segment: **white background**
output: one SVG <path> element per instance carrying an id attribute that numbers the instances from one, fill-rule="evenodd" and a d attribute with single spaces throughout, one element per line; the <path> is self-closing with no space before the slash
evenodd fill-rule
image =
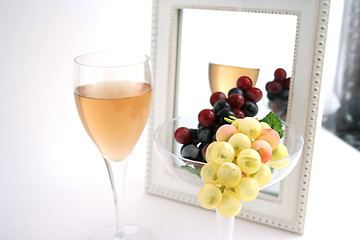
<path id="1" fill-rule="evenodd" d="M 91 51 L 124 47 L 136 47 L 150 55 L 151 35 L 151 1 L 147 0 L 119 1 L 101 0 L 64 0 L 60 1 L 30 0 L 0 0 L 0 186 L 0 239 L 31 239 L 35 240 L 50 239 L 86 239 L 89 234 L 99 227 L 113 222 L 112 196 L 106 169 L 99 153 L 87 135 L 77 115 L 72 92 L 73 58 L 80 54 Z M 176 202 L 145 194 L 144 187 L 145 175 L 146 141 L 147 137 L 145 133 L 135 149 L 133 160 L 129 165 L 129 182 L 126 215 L 129 222 L 135 222 L 149 229 L 155 239 L 205 239 L 201 236 L 211 239 L 212 232 L 205 229 L 214 229 L 215 225 L 210 220 L 213 216 L 208 211 Z M 319 217 L 328 214 L 328 210 L 335 210 L 342 199 L 310 197 L 306 234 L 309 240 L 317 232 L 323 233 L 327 230 L 318 225 L 322 220 L 325 226 L 333 223 L 332 219 Z M 297 235 L 245 221 L 239 220 L 236 224 L 236 235 L 254 239 L 264 239 L 263 233 L 270 239 L 298 239 Z M 324 71 L 324 80 L 331 82 L 336 61 L 338 32 L 335 27 L 339 25 L 339 7 L 334 6 L 334 32 L 329 31 L 328 45 L 332 51 L 327 54 L 327 67 Z M 342 226 L 349 226 L 350 230 L 355 228 L 345 211 L 337 211 L 332 213 L 344 220 Z M 313 171 L 313 177 L 325 172 L 329 177 L 336 173 L 324 171 L 319 161 Z M 314 179 L 314 188 L 322 190 L 322 181 Z M 348 153 L 352 151 L 345 145 L 339 145 Z M 352 197 L 345 202 L 352 204 L 356 198 Z M 351 186 L 344 189 L 350 192 Z M 330 161 L 325 158 L 320 161 Z M 333 190 L 328 187 L 325 191 Z"/>
<path id="2" fill-rule="evenodd" d="M 76 110 L 73 93 L 73 60 L 77 55 L 92 51 L 128 47 L 136 47 L 150 55 L 151 40 L 151 1 L 144 0 L 126 1 L 98 0 L 63 0 L 59 1 L 37 0 L 0 0 L 0 177 L 0 239 L 56 239 L 50 236 L 56 235 L 57 239 L 83 239 L 97 228 L 113 222 L 111 190 L 105 166 L 101 156 L 87 135 L 80 121 Z M 143 154 L 140 159 L 133 159 L 142 163 L 131 167 L 139 168 L 135 173 L 143 177 L 145 170 L 145 159 Z M 135 152 L 142 154 L 146 153 L 145 136 Z M 144 189 L 132 189 L 142 194 Z M 101 209 L 98 204 L 109 204 Z M 76 210 L 78 214 L 70 215 Z M 98 208 L 98 214 L 93 209 Z"/>

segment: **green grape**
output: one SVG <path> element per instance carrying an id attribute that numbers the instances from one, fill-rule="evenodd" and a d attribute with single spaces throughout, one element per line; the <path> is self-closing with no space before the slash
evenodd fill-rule
<path id="1" fill-rule="evenodd" d="M 220 184 L 224 185 L 226 187 L 232 187 L 239 183 L 240 180 L 242 176 L 242 172 L 239 167 L 235 164 L 231 162 L 226 162 L 219 167 L 217 173 L 218 179 Z"/>
<path id="2" fill-rule="evenodd" d="M 242 150 L 251 148 L 251 141 L 248 136 L 242 133 L 237 133 L 230 137 L 230 138 L 228 141 L 233 147 L 235 151 L 235 155 L 238 155 Z"/>
<path id="3" fill-rule="evenodd" d="M 222 200 L 220 204 L 217 207 L 218 210 L 221 215 L 225 217 L 232 217 L 236 215 L 240 212 L 242 205 L 240 200 L 236 195 L 236 194 L 229 190 L 225 190 L 222 196 Z"/>
<path id="4" fill-rule="evenodd" d="M 237 119 L 240 120 L 237 127 L 238 131 L 245 134 L 246 135 L 251 139 L 255 139 L 256 137 L 260 135 L 261 129 L 261 125 L 259 121 L 255 118 L 251 117 L 246 117 L 243 119 Z"/>
<path id="5" fill-rule="evenodd" d="M 259 185 L 259 186 L 263 186 L 267 184 L 270 181 L 271 177 L 271 171 L 270 167 L 265 164 L 262 163 L 260 168 L 259 169 L 256 173 L 250 175 L 249 177 L 255 179 Z"/>
<path id="6" fill-rule="evenodd" d="M 210 156 L 211 160 L 220 165 L 226 162 L 232 162 L 235 156 L 235 152 L 233 147 L 232 146 L 232 145 L 227 142 L 217 142 L 210 150 Z"/>
<path id="7" fill-rule="evenodd" d="M 253 149 L 245 149 L 240 152 L 237 158 L 237 164 L 243 172 L 247 174 L 248 175 L 255 173 L 260 168 L 261 164 L 261 157 L 257 151 Z"/>
<path id="8" fill-rule="evenodd" d="M 252 178 L 247 177 L 243 177 L 240 181 L 239 184 L 234 187 L 235 192 L 241 200 L 246 201 L 250 201 L 255 200 L 259 193 L 259 186 L 256 180 Z"/>
<path id="9" fill-rule="evenodd" d="M 207 209 L 213 209 L 217 207 L 220 203 L 222 199 L 222 193 L 220 189 L 220 188 L 215 185 L 211 184 L 206 184 L 199 190 L 198 195 L 198 199 L 201 206 Z"/>
<path id="10" fill-rule="evenodd" d="M 237 128 L 238 130 L 238 127 L 241 121 L 241 119 L 237 119 L 235 120 L 230 124 L 233 126 Z"/>
<path id="11" fill-rule="evenodd" d="M 265 122 L 260 122 L 261 128 L 261 130 L 266 129 L 271 129 L 270 125 Z"/>
<path id="12" fill-rule="evenodd" d="M 219 142 L 213 142 L 207 147 L 205 155 L 205 159 L 207 162 L 211 162 L 212 161 L 211 158 L 211 153 L 210 155 L 212 147 L 213 147 Z"/>
<path id="13" fill-rule="evenodd" d="M 202 180 L 206 183 L 215 184 L 215 185 L 219 183 L 219 178 L 218 180 L 217 172 L 220 166 L 217 164 L 213 162 L 208 162 L 210 163 L 206 163 L 202 168 L 200 173 Z"/>
<path id="14" fill-rule="evenodd" d="M 270 159 L 266 164 L 270 167 L 277 169 L 281 169 L 287 166 L 290 160 L 287 148 L 284 144 L 280 143 L 279 144 L 276 149 L 275 148 L 272 152 L 272 155 Z"/>

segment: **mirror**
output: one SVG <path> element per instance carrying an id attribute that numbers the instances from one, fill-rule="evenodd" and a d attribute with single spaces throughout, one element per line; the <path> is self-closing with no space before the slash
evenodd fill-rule
<path id="1" fill-rule="evenodd" d="M 262 90 L 263 98 L 257 104 L 259 111 L 256 116 L 264 116 L 271 110 L 277 113 L 286 121 L 286 115 L 287 101 L 280 101 L 270 102 L 264 85 L 274 79 L 274 71 L 278 68 L 284 68 L 289 78 L 292 74 L 296 41 L 297 15 L 220 11 L 200 9 L 181 9 L 179 13 L 179 28 L 177 69 L 176 116 L 195 115 L 204 108 L 211 108 L 209 101 L 212 92 L 221 91 L 226 94 L 231 88 L 236 87 L 236 82 L 239 77 L 245 75 L 251 78 L 254 86 Z"/>
<path id="2" fill-rule="evenodd" d="M 291 78 L 287 108 L 287 114 L 282 118 L 296 128 L 304 137 L 305 142 L 301 159 L 295 170 L 278 185 L 262 194 L 258 199 L 244 204 L 238 217 L 301 234 L 304 229 L 305 216 L 312 158 L 316 132 L 323 61 L 327 27 L 328 14 L 330 5 L 328 0 L 207 0 L 158 0 L 153 2 L 152 43 L 152 54 L 154 89 L 153 108 L 149 125 L 147 175 L 147 192 L 152 194 L 198 206 L 197 194 L 198 189 L 175 178 L 163 167 L 156 152 L 153 138 L 156 127 L 178 115 L 188 115 L 197 116 L 198 112 L 205 108 L 211 108 L 209 101 L 211 90 L 209 80 L 216 82 L 216 78 L 221 76 L 221 83 L 225 82 L 222 77 L 228 70 L 246 75 L 251 74 L 257 79 L 254 85 L 263 91 L 262 101 L 257 102 L 260 117 L 269 111 L 269 103 L 266 99 L 265 84 L 274 79 L 274 71 L 278 68 L 283 68 Z M 230 77 L 232 82 L 237 77 Z"/>
<path id="3" fill-rule="evenodd" d="M 250 77 L 253 82 L 253 86 L 259 88 L 263 94 L 263 98 L 256 104 L 259 110 L 256 116 L 262 119 L 271 109 L 286 121 L 287 101 L 280 101 L 280 98 L 270 102 L 267 96 L 266 84 L 274 79 L 274 71 L 281 66 L 291 77 L 292 71 L 296 41 L 297 19 L 296 15 L 220 11 L 200 9 L 182 9 L 178 11 L 179 17 L 178 27 L 179 31 L 178 44 L 178 58 L 177 63 L 175 116 L 196 116 L 203 109 L 212 108 L 209 100 L 212 92 L 221 91 L 227 94 L 230 89 L 236 87 L 236 82 L 239 77 L 245 75 Z M 280 193 L 280 183 L 261 192 L 277 197 Z"/>

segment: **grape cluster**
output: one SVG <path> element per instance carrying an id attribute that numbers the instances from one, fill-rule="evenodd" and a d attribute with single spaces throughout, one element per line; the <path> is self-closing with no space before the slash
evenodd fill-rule
<path id="1" fill-rule="evenodd" d="M 216 141 L 212 142 L 207 148 L 205 155 L 206 163 L 201 170 L 201 177 L 205 184 L 199 191 L 198 198 L 200 205 L 208 209 L 212 209 L 217 208 L 220 214 L 226 217 L 231 217 L 236 215 L 241 211 L 242 201 L 252 201 L 259 195 L 259 187 L 267 184 L 271 178 L 271 171 L 270 167 L 278 169 L 285 167 L 289 161 L 289 155 L 286 146 L 281 143 L 279 133 L 270 127 L 270 125 L 264 122 L 259 122 L 256 118 L 250 117 L 246 117 L 243 119 L 238 119 L 231 117 L 233 120 L 231 124 L 226 124 L 219 127 L 216 133 Z M 284 158 L 286 160 L 277 161 Z"/>
<path id="2" fill-rule="evenodd" d="M 258 112 L 258 107 L 256 103 L 262 99 L 262 93 L 260 89 L 254 87 L 251 79 L 245 75 L 238 78 L 235 88 L 230 89 L 226 97 L 225 93 L 218 91 L 213 93 L 210 97 L 210 103 L 213 108 L 211 109 L 204 109 L 199 112 L 198 119 L 199 124 L 197 129 L 191 129 L 184 127 L 178 128 L 175 133 L 175 140 L 183 145 L 181 149 L 181 156 L 188 159 L 205 162 L 205 152 L 210 143 L 216 140 L 215 134 L 217 129 L 221 126 L 228 123 L 225 118 L 235 117 L 242 120 L 245 117 L 254 117 Z"/>
<path id="3" fill-rule="evenodd" d="M 286 76 L 287 74 L 285 70 L 281 68 L 279 68 L 275 70 L 274 75 L 274 80 L 267 83 L 266 85 L 267 97 L 269 100 L 269 106 L 273 112 L 279 116 L 283 119 L 287 118 L 286 117 L 288 101 L 289 93 L 289 89 L 291 78 Z"/>

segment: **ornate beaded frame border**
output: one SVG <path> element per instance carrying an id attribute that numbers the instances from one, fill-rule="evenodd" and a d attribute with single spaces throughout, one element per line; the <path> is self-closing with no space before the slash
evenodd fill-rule
<path id="1" fill-rule="evenodd" d="M 329 14 L 330 0 L 317 0 L 317 14 L 312 53 L 313 56 L 309 79 L 305 121 L 303 122 L 304 148 L 301 162 L 298 167 L 299 174 L 296 204 L 296 213 L 294 219 L 290 220 L 249 209 L 242 209 L 238 217 L 250 220 L 297 233 L 303 233 L 304 229 L 305 218 L 311 167 L 316 128 L 319 123 L 317 122 L 321 82 L 327 27 Z M 178 32 L 177 25 L 179 9 L 199 9 L 229 11 L 295 15 L 298 17 L 295 48 L 294 61 L 292 72 L 294 77 L 296 69 L 296 64 L 298 40 L 301 13 L 297 11 L 269 10 L 254 8 L 247 8 L 217 7 L 200 4 L 196 5 L 188 4 L 175 4 L 171 6 L 171 13 L 168 20 L 170 24 L 169 28 L 167 64 L 166 89 L 159 90 L 166 93 L 166 105 L 162 104 L 163 109 L 161 118 L 163 118 L 162 122 L 173 118 L 175 98 L 175 83 L 177 52 L 177 40 Z M 154 115 L 159 115 L 155 108 L 160 106 L 156 106 L 157 88 L 156 83 L 159 81 L 157 71 L 157 54 L 159 54 L 158 35 L 159 37 L 159 0 L 153 0 L 152 31 L 152 46 L 153 72 L 155 85 L 153 105 L 149 125 L 147 170 L 146 185 L 146 189 L 148 193 L 198 206 L 197 198 L 190 193 L 186 193 L 166 187 L 160 186 L 153 182 L 154 172 L 153 173 L 155 151 L 153 136 L 156 126 L 161 123 L 156 120 Z M 270 202 L 276 204 L 281 204 L 281 198 L 271 196 L 267 194 L 259 195 L 260 200 Z M 294 87 L 292 83 L 289 99 L 289 105 L 292 101 Z M 287 116 L 289 123 L 292 113 L 290 105 Z M 280 187 L 280 197 L 283 191 L 283 180 Z"/>

